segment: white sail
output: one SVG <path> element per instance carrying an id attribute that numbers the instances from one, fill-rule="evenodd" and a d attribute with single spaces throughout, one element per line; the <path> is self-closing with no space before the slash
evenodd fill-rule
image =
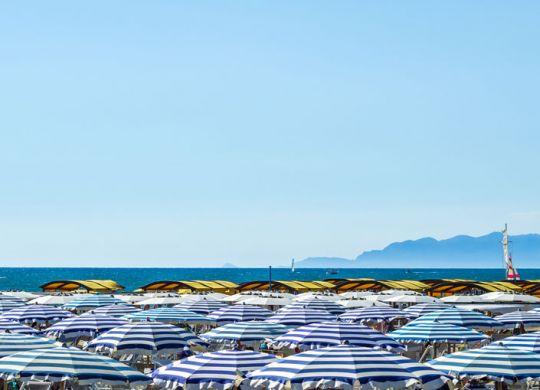
<path id="1" fill-rule="evenodd" d="M 293 272 L 294 274 L 295 270 L 295 260 L 293 257 L 291 264 L 291 272 Z"/>
<path id="2" fill-rule="evenodd" d="M 509 244 L 507 224 L 506 223 L 503 232 L 502 230 L 503 237 L 502 241 L 503 249 L 503 255 L 506 268 L 506 280 L 520 280 L 519 274 L 516 268 L 514 267 L 511 254 L 509 250 Z"/>

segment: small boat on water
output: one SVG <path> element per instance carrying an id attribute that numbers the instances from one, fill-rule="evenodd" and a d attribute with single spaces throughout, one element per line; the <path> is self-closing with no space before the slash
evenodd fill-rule
<path id="1" fill-rule="evenodd" d="M 340 272 L 336 269 L 330 269 L 326 271 L 326 274 L 331 275 L 335 275 L 339 273 Z"/>

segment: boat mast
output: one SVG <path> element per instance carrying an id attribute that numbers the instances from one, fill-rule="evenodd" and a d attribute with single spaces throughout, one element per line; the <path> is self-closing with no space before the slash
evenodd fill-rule
<path id="1" fill-rule="evenodd" d="M 294 273 L 295 271 L 295 260 L 296 259 L 292 258 L 291 268 L 291 272 Z"/>
<path id="2" fill-rule="evenodd" d="M 502 241 L 503 249 L 503 253 L 506 269 L 506 280 L 520 280 L 520 277 L 516 269 L 514 268 L 511 254 L 509 250 L 509 244 L 507 224 L 506 223 L 503 232 L 502 230 L 503 237 Z"/>

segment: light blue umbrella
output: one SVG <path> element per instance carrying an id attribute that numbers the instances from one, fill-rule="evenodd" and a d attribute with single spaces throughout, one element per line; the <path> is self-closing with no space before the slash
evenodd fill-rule
<path id="1" fill-rule="evenodd" d="M 228 306 L 227 304 L 216 300 L 208 299 L 203 298 L 203 299 L 195 301 L 189 301 L 178 304 L 174 306 L 174 307 L 192 311 L 196 313 L 206 315 Z"/>
<path id="2" fill-rule="evenodd" d="M 540 312 L 528 311 L 516 311 L 508 313 L 495 317 L 495 320 L 507 325 L 514 326 L 522 325 L 527 326 L 540 326 Z"/>
<path id="3" fill-rule="evenodd" d="M 100 307 L 114 305 L 126 305 L 128 304 L 124 301 L 111 295 L 102 295 L 97 294 L 93 295 L 87 295 L 70 301 L 63 306 L 64 309 L 89 310 L 94 309 Z"/>
<path id="4" fill-rule="evenodd" d="M 68 380 L 82 386 L 98 383 L 113 385 L 144 385 L 151 382 L 150 378 L 126 365 L 108 357 L 90 353 L 73 348 L 56 348 L 52 349 L 40 349 L 17 353 L 0 359 L 0 377 L 6 380 L 16 379 L 22 381 L 43 380 L 51 382 L 59 382 Z"/>
<path id="5" fill-rule="evenodd" d="M 341 314 L 345 312 L 345 308 L 341 305 L 329 300 L 323 299 L 316 296 L 302 300 L 296 301 L 281 308 L 279 312 L 287 310 L 307 309 L 322 310 L 328 312 L 332 314 L 337 315 Z"/>
<path id="6" fill-rule="evenodd" d="M 240 342 L 244 344 L 252 344 L 267 339 L 271 339 L 284 334 L 291 329 L 285 325 L 263 321 L 247 321 L 227 324 L 216 328 L 199 336 L 209 342 Z"/>
<path id="7" fill-rule="evenodd" d="M 509 337 L 496 342 L 491 345 L 499 345 L 501 344 L 507 347 L 520 349 L 536 353 L 540 353 L 540 332 L 534 332 L 530 333 L 526 333 L 519 335 Z"/>
<path id="8" fill-rule="evenodd" d="M 537 381 L 540 380 L 540 355 L 535 353 L 519 349 L 511 348 L 500 344 L 498 345 L 490 345 L 482 348 L 463 351 L 440 357 L 429 362 L 427 364 L 435 369 L 448 373 L 458 378 L 481 379 L 486 379 L 493 380 L 510 384 L 517 382 Z"/>
<path id="9" fill-rule="evenodd" d="M 214 322 L 213 318 L 206 317 L 190 311 L 182 309 L 169 307 L 162 307 L 158 308 L 141 311 L 124 316 L 123 318 L 133 321 L 156 321 L 170 323 L 206 324 Z"/>
<path id="10" fill-rule="evenodd" d="M 39 332 L 33 328 L 19 323 L 14 321 L 0 318 L 0 332 L 7 332 L 23 334 L 31 335 L 35 335 Z"/>
<path id="11" fill-rule="evenodd" d="M 448 309 L 432 312 L 422 316 L 410 322 L 408 325 L 411 326 L 418 324 L 429 322 L 430 323 L 436 321 L 436 322 L 445 323 L 476 329 L 481 329 L 502 328 L 506 326 L 498 321 L 481 313 L 469 310 L 456 308 Z"/>
<path id="12" fill-rule="evenodd" d="M 406 325 L 395 331 L 387 334 L 390 337 L 398 341 L 406 343 L 444 342 L 449 343 L 467 343 L 487 340 L 489 337 L 472 329 L 467 328 L 451 324 L 435 322 L 427 322 L 413 325 Z"/>
<path id="13" fill-rule="evenodd" d="M 20 323 L 51 323 L 74 316 L 73 314 L 67 311 L 62 310 L 52 306 L 40 305 L 26 305 L 11 310 L 2 314 L 0 318 L 19 322 Z"/>
<path id="14" fill-rule="evenodd" d="M 77 317 L 73 317 L 62 320 L 56 323 L 45 330 L 45 335 L 64 341 L 75 340 L 82 336 L 95 337 L 114 328 L 118 327 L 127 323 L 127 320 L 113 317 L 98 315 L 84 315 Z"/>
<path id="15" fill-rule="evenodd" d="M 319 310 L 301 308 L 296 310 L 288 310 L 279 312 L 266 320 L 270 322 L 278 323 L 289 326 L 300 326 L 312 323 L 328 321 L 332 321 L 336 319 L 335 315 L 332 314 L 325 311 Z"/>
<path id="16" fill-rule="evenodd" d="M 3 299 L 5 300 L 0 300 L 0 313 L 3 313 L 16 308 L 20 307 L 25 306 L 25 303 L 15 300 L 9 300 Z"/>
<path id="17" fill-rule="evenodd" d="M 362 323 L 367 322 L 384 322 L 391 321 L 398 318 L 410 318 L 412 314 L 390 307 L 372 306 L 370 307 L 366 307 L 350 310 L 339 316 L 339 320 L 350 322 L 358 322 Z"/>
<path id="18" fill-rule="evenodd" d="M 432 312 L 452 308 L 453 306 L 447 304 L 441 303 L 423 303 L 419 304 L 413 305 L 403 309 L 403 311 L 410 314 L 415 317 L 419 317 Z"/>
<path id="19" fill-rule="evenodd" d="M 238 304 L 235 305 L 224 307 L 209 314 L 208 317 L 212 318 L 220 325 L 237 322 L 256 320 L 264 320 L 272 316 L 273 312 L 271 311 L 255 305 Z"/>
<path id="20" fill-rule="evenodd" d="M 438 389 L 445 383 L 451 379 L 446 375 L 414 361 L 387 351 L 342 345 L 307 351 L 281 359 L 247 375 L 251 386 L 276 390 L 280 390 L 289 385 L 292 390 L 315 389 L 341 389 L 350 390 L 354 388 L 375 388 L 379 389 L 402 388 L 421 385 L 426 390 Z"/>
<path id="21" fill-rule="evenodd" d="M 89 312 L 98 315 L 104 315 L 114 317 L 121 317 L 141 311 L 134 306 L 127 304 L 123 305 L 112 305 L 99 307 Z"/>
<path id="22" fill-rule="evenodd" d="M 59 346 L 56 342 L 47 338 L 17 333 L 0 333 L 0 357 L 4 357 L 10 355 L 20 352 L 38 349 L 55 348 Z"/>
<path id="23" fill-rule="evenodd" d="M 227 350 L 205 353 L 192 356 L 159 368 L 152 373 L 152 377 L 156 385 L 173 390 L 179 388 L 186 390 L 213 389 L 217 390 L 232 389 L 237 384 L 237 380 L 245 374 L 252 371 L 259 369 L 270 363 L 275 361 L 276 357 L 273 355 L 251 351 Z"/>
<path id="24" fill-rule="evenodd" d="M 346 323 L 334 321 L 308 324 L 292 330 L 285 334 L 274 339 L 271 343 L 279 348 L 285 346 L 293 348 L 297 346 L 310 348 L 313 349 L 344 344 L 354 346 L 402 351 L 405 350 L 404 346 L 383 334 L 363 325 L 354 323 Z"/>
<path id="25" fill-rule="evenodd" d="M 113 329 L 101 335 L 89 342 L 86 348 L 90 350 L 101 351 L 106 351 L 114 353 L 129 354 L 151 355 L 173 353 L 181 352 L 185 348 L 189 348 L 191 344 L 205 345 L 205 343 L 193 334 L 173 325 L 156 322 L 138 322 L 134 323 L 129 323 Z"/>

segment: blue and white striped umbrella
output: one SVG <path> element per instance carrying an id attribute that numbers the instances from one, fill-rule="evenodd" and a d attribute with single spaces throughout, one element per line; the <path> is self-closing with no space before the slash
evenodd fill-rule
<path id="1" fill-rule="evenodd" d="M 39 332 L 35 329 L 26 325 L 23 325 L 16 321 L 8 320 L 0 318 L 0 332 L 6 332 L 17 333 L 21 334 L 34 335 Z"/>
<path id="2" fill-rule="evenodd" d="M 423 303 L 406 307 L 403 311 L 408 313 L 415 317 L 419 317 L 432 312 L 452 308 L 453 306 L 447 304 L 441 303 Z"/>
<path id="3" fill-rule="evenodd" d="M 291 390 L 315 389 L 341 389 L 350 390 L 358 387 L 383 389 L 394 388 L 404 388 L 420 384 L 425 390 L 439 389 L 442 385 L 450 380 L 446 375 L 414 361 L 387 351 L 342 345 L 307 351 L 281 359 L 247 375 L 251 386 L 279 390 L 290 384 Z"/>
<path id="4" fill-rule="evenodd" d="M 11 355 L 20 352 L 38 349 L 55 348 L 59 346 L 59 344 L 47 338 L 17 333 L 0 333 L 0 357 Z"/>
<path id="5" fill-rule="evenodd" d="M 519 349 L 511 348 L 498 344 L 500 345 L 489 345 L 482 348 L 463 351 L 440 357 L 427 363 L 431 367 L 448 373 L 458 378 L 485 379 L 500 381 L 511 384 L 515 382 L 536 381 L 540 380 L 540 355 L 535 353 Z"/>
<path id="6" fill-rule="evenodd" d="M 150 383 L 150 378 L 132 368 L 109 357 L 90 353 L 73 348 L 55 348 L 53 349 L 40 349 L 17 353 L 0 359 L 0 377 L 7 380 L 17 379 L 24 382 L 34 380 L 43 380 L 53 382 L 59 382 L 68 380 L 82 386 L 97 383 L 116 385 L 144 385 Z"/>
<path id="7" fill-rule="evenodd" d="M 175 307 L 183 309 L 192 311 L 196 313 L 206 315 L 220 309 L 228 306 L 227 304 L 220 301 L 208 299 L 202 299 L 195 301 L 187 301 L 174 306 Z"/>
<path id="8" fill-rule="evenodd" d="M 361 324 L 330 321 L 326 322 L 308 324 L 292 330 L 285 334 L 274 339 L 271 343 L 279 348 L 285 346 L 295 348 L 296 346 L 313 349 L 344 344 L 354 346 L 393 350 L 401 351 L 405 350 L 404 346 L 383 334 Z"/>
<path id="9" fill-rule="evenodd" d="M 288 310 L 279 312 L 267 319 L 267 321 L 295 327 L 305 325 L 312 323 L 328 321 L 332 321 L 336 319 L 335 315 L 322 310 L 306 309 L 300 309 L 296 310 Z"/>
<path id="10" fill-rule="evenodd" d="M 16 308 L 20 307 L 25 306 L 25 303 L 14 300 L 0 300 L 0 313 L 3 313 Z"/>
<path id="11" fill-rule="evenodd" d="M 40 305 L 26 305 L 1 314 L 0 318 L 10 320 L 16 321 L 20 323 L 51 323 L 74 316 L 73 314 L 67 311 L 62 310 L 52 306 Z"/>
<path id="12" fill-rule="evenodd" d="M 287 310 L 308 309 L 321 310 L 326 311 L 332 314 L 337 315 L 341 314 L 345 312 L 345 307 L 333 301 L 328 300 L 315 296 L 313 297 L 298 301 L 296 301 L 283 307 L 279 312 Z"/>
<path id="13" fill-rule="evenodd" d="M 26 303 L 24 299 L 21 298 L 16 296 L 0 294 L 0 302 L 13 302 L 25 304 Z"/>
<path id="14" fill-rule="evenodd" d="M 117 305 L 126 305 L 126 302 L 122 300 L 111 295 L 100 295 L 97 294 L 93 295 L 89 295 L 85 296 L 72 300 L 64 305 L 63 308 L 73 310 L 73 309 L 82 310 L 88 310 L 93 309 L 104 306 Z"/>
<path id="15" fill-rule="evenodd" d="M 129 323 L 113 329 L 101 335 L 89 342 L 86 348 L 90 350 L 116 352 L 123 354 L 132 354 L 151 355 L 172 353 L 179 352 L 193 344 L 204 345 L 206 344 L 192 333 L 172 325 L 156 322 L 138 322 L 136 323 Z"/>
<path id="16" fill-rule="evenodd" d="M 448 323 L 469 328 L 480 328 L 478 329 L 487 328 L 503 328 L 505 325 L 481 313 L 469 310 L 456 308 L 447 309 L 433 312 L 417 318 L 409 323 L 410 326 L 427 322 L 431 323 L 432 322 Z"/>
<path id="17" fill-rule="evenodd" d="M 264 320 L 272 316 L 273 312 L 271 311 L 255 305 L 238 304 L 236 305 L 228 306 L 215 311 L 207 315 L 221 325 L 236 322 L 256 320 Z"/>
<path id="18" fill-rule="evenodd" d="M 59 321 L 45 330 L 45 335 L 64 341 L 74 340 L 82 336 L 95 337 L 114 328 L 121 326 L 127 323 L 127 321 L 123 319 L 113 317 L 98 315 L 81 315 L 83 316 L 69 318 Z"/>
<path id="19" fill-rule="evenodd" d="M 395 331 L 386 335 L 398 341 L 406 343 L 414 342 L 415 343 L 424 343 L 429 341 L 434 342 L 461 343 L 477 342 L 487 340 L 489 337 L 472 329 L 451 324 L 435 322 L 428 322 L 412 325 L 406 325 Z"/>
<path id="20" fill-rule="evenodd" d="M 277 360 L 274 355 L 251 351 L 229 350 L 222 351 L 203 353 L 180 360 L 159 368 L 152 373 L 152 377 L 158 386 L 174 390 L 180 387 L 185 390 L 214 389 L 219 390 L 232 389 L 236 384 L 238 379 L 243 377 L 247 373 L 261 368 Z"/>
<path id="21" fill-rule="evenodd" d="M 123 318 L 133 321 L 155 321 L 171 323 L 207 324 L 215 321 L 213 319 L 184 309 L 168 307 L 162 307 L 158 308 L 141 311 L 124 316 Z"/>
<path id="22" fill-rule="evenodd" d="M 121 317 L 141 311 L 134 306 L 127 304 L 123 305 L 112 305 L 99 307 L 91 311 L 91 313 L 99 315 L 104 315 L 114 317 Z"/>
<path id="23" fill-rule="evenodd" d="M 509 337 L 496 342 L 491 345 L 498 345 L 502 344 L 510 348 L 516 348 L 536 353 L 540 353 L 540 332 L 534 332 L 530 333 L 526 333 L 514 336 Z"/>
<path id="24" fill-rule="evenodd" d="M 252 343 L 268 339 L 272 339 L 276 337 L 284 334 L 291 329 L 285 325 L 263 321 L 247 321 L 227 324 L 200 335 L 201 338 L 207 341 L 222 342 L 233 342 Z"/>
<path id="25" fill-rule="evenodd" d="M 339 316 L 339 320 L 350 322 L 358 322 L 362 323 L 367 322 L 380 322 L 391 321 L 398 318 L 410 318 L 412 314 L 391 307 L 371 306 L 373 307 L 368 307 L 350 310 L 343 314 Z"/>
<path id="26" fill-rule="evenodd" d="M 498 316 L 494 319 L 504 324 L 513 326 L 517 325 L 538 326 L 540 325 L 540 312 L 528 311 L 516 311 L 508 313 Z"/>

